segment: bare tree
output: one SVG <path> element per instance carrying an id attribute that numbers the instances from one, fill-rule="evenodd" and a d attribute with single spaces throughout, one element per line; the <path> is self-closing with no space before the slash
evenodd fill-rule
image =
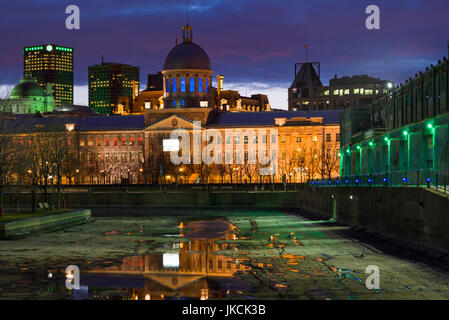
<path id="1" fill-rule="evenodd" d="M 3 190 L 6 185 L 11 182 L 11 175 L 13 171 L 15 158 L 14 156 L 13 135 L 13 131 L 9 121 L 8 120 L 0 118 L 0 213 L 3 214 L 2 199 Z"/>
<path id="2" fill-rule="evenodd" d="M 326 176 L 330 179 L 333 173 L 338 169 L 339 165 L 339 143 L 326 143 L 325 149 L 320 152 L 319 156 L 319 160 L 320 169 L 322 177 Z"/>

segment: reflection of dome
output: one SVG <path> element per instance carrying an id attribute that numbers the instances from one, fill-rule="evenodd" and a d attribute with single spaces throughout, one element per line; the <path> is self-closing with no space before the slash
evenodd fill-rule
<path id="1" fill-rule="evenodd" d="M 38 85 L 36 80 L 34 79 L 22 79 L 19 84 L 15 86 L 11 93 L 11 98 L 18 98 L 39 97 L 44 97 L 44 90 Z"/>
<path id="2" fill-rule="evenodd" d="M 192 42 L 188 42 L 184 41 L 171 50 L 169 54 L 167 55 L 164 66 L 163 70 L 180 69 L 194 69 L 211 70 L 211 63 L 209 58 L 206 52 L 199 46 Z"/>

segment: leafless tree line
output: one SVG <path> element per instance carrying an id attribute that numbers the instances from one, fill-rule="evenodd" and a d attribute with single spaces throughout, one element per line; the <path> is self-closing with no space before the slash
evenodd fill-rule
<path id="1" fill-rule="evenodd" d="M 33 205 L 32 203 L 33 212 L 35 212 L 37 199 L 36 194 L 39 189 L 42 192 L 47 203 L 50 203 L 49 194 L 50 185 L 56 188 L 56 199 L 55 208 L 61 209 L 61 198 L 62 180 L 66 170 L 70 165 L 71 158 L 69 155 L 69 136 L 64 124 L 57 121 L 49 122 L 43 127 L 33 128 L 34 132 L 29 132 L 25 135 L 21 136 L 11 122 L 6 119 L 0 119 L 0 189 L 13 182 L 19 185 L 30 185 L 32 188 Z"/>

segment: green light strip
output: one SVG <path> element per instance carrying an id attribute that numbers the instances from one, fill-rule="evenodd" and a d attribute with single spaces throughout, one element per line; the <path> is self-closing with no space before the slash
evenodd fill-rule
<path id="1" fill-rule="evenodd" d="M 43 50 L 44 47 L 42 46 L 36 46 L 32 47 L 27 47 L 23 50 L 27 51 L 30 51 Z M 56 50 L 64 51 L 69 52 L 73 52 L 73 50 L 72 48 L 68 48 L 64 47 L 56 46 Z"/>
<path id="2" fill-rule="evenodd" d="M 27 47 L 26 46 L 25 51 L 29 51 L 42 50 L 43 48 L 43 46 L 36 46 L 32 47 Z"/>

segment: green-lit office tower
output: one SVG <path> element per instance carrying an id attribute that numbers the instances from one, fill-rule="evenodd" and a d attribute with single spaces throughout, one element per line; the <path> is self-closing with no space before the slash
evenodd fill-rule
<path id="1" fill-rule="evenodd" d="M 115 63 L 102 63 L 98 65 L 89 66 L 88 70 L 89 78 L 89 107 L 95 111 L 102 114 L 110 114 L 119 113 L 118 108 L 118 101 L 120 97 L 129 97 L 131 102 L 136 93 L 134 92 L 139 85 L 139 67 Z"/>
<path id="2" fill-rule="evenodd" d="M 47 83 L 51 83 L 53 88 L 53 93 L 56 106 L 67 104 L 73 104 L 74 67 L 73 56 L 73 48 L 65 47 L 54 44 L 43 44 L 45 45 L 30 46 L 23 48 L 24 64 L 23 70 L 24 76 L 30 76 L 36 79 L 38 84 L 44 89 Z"/>

